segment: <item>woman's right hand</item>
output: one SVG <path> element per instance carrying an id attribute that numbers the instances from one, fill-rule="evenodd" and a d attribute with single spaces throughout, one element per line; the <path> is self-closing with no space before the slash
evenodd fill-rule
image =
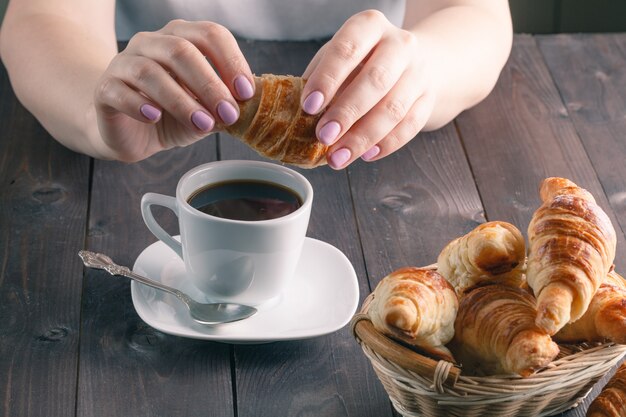
<path id="1" fill-rule="evenodd" d="M 246 100 L 254 95 L 254 84 L 251 71 L 232 34 L 221 25 L 210 22 L 190 22 L 174 19 L 159 31 L 137 33 L 129 42 L 126 48 L 115 56 L 98 82 L 95 92 L 94 100 L 99 130 L 103 140 L 110 150 L 111 158 L 131 162 L 144 159 L 159 151 L 178 146 L 186 146 L 204 137 L 218 125 L 231 125 L 240 117 L 236 100 Z"/>

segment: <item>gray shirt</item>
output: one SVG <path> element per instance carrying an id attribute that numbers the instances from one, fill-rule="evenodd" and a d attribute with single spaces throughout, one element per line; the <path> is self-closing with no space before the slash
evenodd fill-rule
<path id="1" fill-rule="evenodd" d="M 116 26 L 118 40 L 128 40 L 137 31 L 152 31 L 160 29 L 169 21 L 178 18 L 195 21 L 200 20 L 212 21 L 223 25 L 236 35 L 243 38 L 273 40 L 299 40 L 323 38 L 334 34 L 348 18 L 357 12 L 369 9 L 377 9 L 384 13 L 389 20 L 397 26 L 401 26 L 404 16 L 405 0 L 245 0 L 118 0 L 116 7 Z"/>

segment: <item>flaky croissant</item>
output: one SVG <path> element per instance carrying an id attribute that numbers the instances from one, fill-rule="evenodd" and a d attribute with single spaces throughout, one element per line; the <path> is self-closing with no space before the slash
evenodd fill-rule
<path id="1" fill-rule="evenodd" d="M 513 225 L 506 222 L 494 221 L 480 225 L 467 234 L 452 241 L 443 249 L 437 260 L 438 272 L 444 276 L 453 286 L 459 296 L 467 289 L 481 283 L 492 281 L 516 287 L 520 287 L 525 281 L 524 273 L 525 259 L 525 243 L 521 232 Z"/>
<path id="2" fill-rule="evenodd" d="M 558 355 L 559 349 L 546 332 L 536 326 L 535 322 L 536 310 L 534 297 L 526 290 L 497 284 L 475 287 L 462 297 L 456 319 L 454 341 L 450 346 L 455 357 L 462 363 L 469 373 L 495 374 L 514 373 L 526 377 L 549 364 Z"/>
<path id="3" fill-rule="evenodd" d="M 587 411 L 586 417 L 626 417 L 626 363 L 623 363 L 601 392 L 591 404 Z"/>
<path id="4" fill-rule="evenodd" d="M 609 273 L 605 279 L 604 283 L 601 285 L 611 285 L 616 287 L 621 288 L 626 290 L 626 280 L 619 274 L 613 270 L 613 271 L 609 272 Z"/>
<path id="5" fill-rule="evenodd" d="M 537 324 L 550 334 L 554 334 L 568 323 L 577 320 L 583 315 L 597 290 L 610 270 L 615 256 L 616 242 L 616 234 L 610 220 L 606 214 L 596 203 L 592 195 L 567 179 L 553 177 L 545 179 L 542 183 L 540 193 L 543 203 L 534 214 L 528 228 L 529 251 L 526 278 L 537 298 Z"/>
<path id="6" fill-rule="evenodd" d="M 585 341 L 592 342 L 608 340 L 620 344 L 626 344 L 626 286 L 623 278 L 613 271 L 609 274 L 592 299 L 587 310 L 580 319 L 566 325 L 559 332 L 554 335 L 554 340 L 558 342 L 580 342 Z"/>
<path id="7" fill-rule="evenodd" d="M 452 339 L 454 331 L 454 322 L 458 307 L 458 299 L 452 287 L 441 275 L 432 270 L 407 267 L 395 271 L 383 278 L 374 291 L 368 309 L 368 314 L 375 328 L 380 332 L 388 336 L 414 346 L 436 357 L 453 361 L 450 352 L 444 345 Z"/>
<path id="8" fill-rule="evenodd" d="M 317 140 L 315 132 L 316 125 L 322 114 L 313 116 L 303 112 L 300 103 L 300 98 L 305 81 L 300 77 L 265 74 L 260 77 L 255 77 L 255 95 L 250 99 L 239 103 L 240 111 L 240 117 L 236 123 L 224 128 L 228 133 L 236 137 L 265 157 L 305 168 L 312 168 L 326 163 L 325 154 L 328 148 Z"/>

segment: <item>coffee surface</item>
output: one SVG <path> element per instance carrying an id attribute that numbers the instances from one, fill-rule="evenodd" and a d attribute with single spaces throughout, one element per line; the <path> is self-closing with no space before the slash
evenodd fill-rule
<path id="1" fill-rule="evenodd" d="M 250 180 L 234 180 L 210 184 L 194 192 L 188 199 L 188 203 L 196 209 L 210 215 L 233 220 L 254 221 L 268 220 L 282 217 L 296 211 L 302 204 L 302 200 L 298 194 L 289 188 L 269 182 Z"/>

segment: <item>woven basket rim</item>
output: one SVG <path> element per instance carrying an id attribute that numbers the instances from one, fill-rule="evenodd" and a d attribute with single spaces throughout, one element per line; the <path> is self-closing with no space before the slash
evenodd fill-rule
<path id="1" fill-rule="evenodd" d="M 471 395 L 500 396 L 510 394 L 515 396 L 544 389 L 558 389 L 576 382 L 575 377 L 590 379 L 594 374 L 603 375 L 606 371 L 619 363 L 626 354 L 626 345 L 620 345 L 612 343 L 605 343 L 590 347 L 574 354 L 565 356 L 559 360 L 560 364 L 549 366 L 526 378 L 514 375 L 477 376 L 461 374 L 455 383 L 447 386 L 441 394 L 453 389 L 468 391 L 462 396 Z M 388 371 L 389 375 L 408 384 L 412 384 L 418 381 L 416 377 L 427 378 L 423 375 L 405 369 L 391 361 L 379 355 L 357 336 L 357 340 L 371 361 L 376 361 Z M 435 381 L 429 380 L 426 385 L 430 389 L 434 388 Z M 446 363 L 453 367 L 456 365 L 440 359 L 439 363 Z M 559 379 L 564 379 L 559 386 L 554 386 Z M 471 392 L 473 387 L 478 387 L 474 393 Z"/>

